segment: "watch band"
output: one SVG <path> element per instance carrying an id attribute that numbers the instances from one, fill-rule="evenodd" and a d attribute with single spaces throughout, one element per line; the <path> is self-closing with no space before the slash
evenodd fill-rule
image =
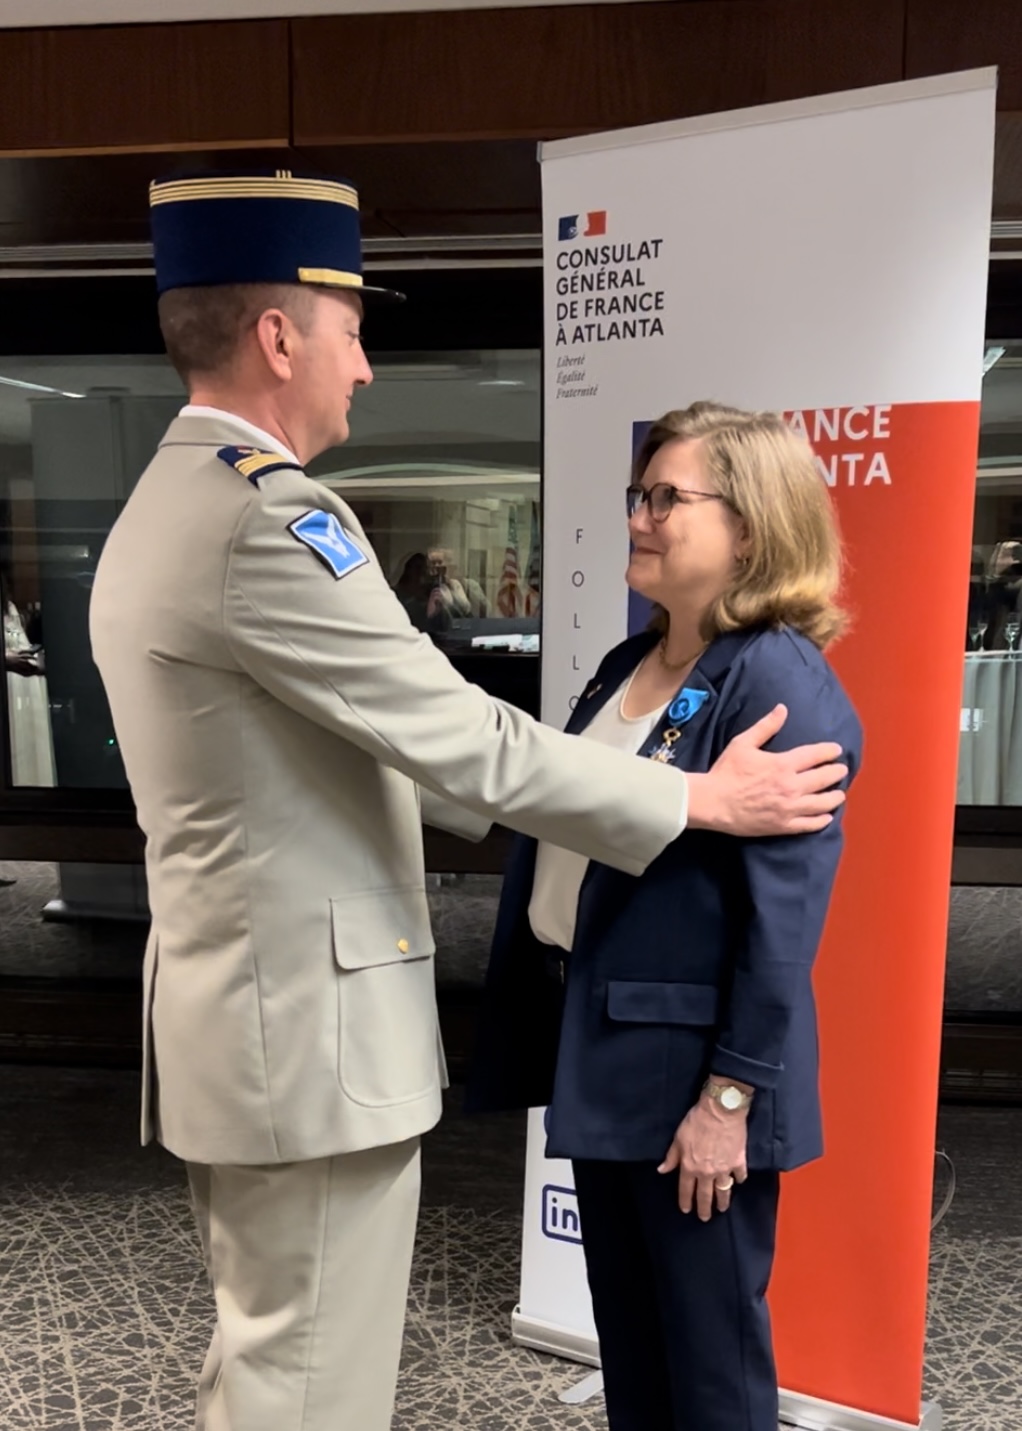
<path id="1" fill-rule="evenodd" d="M 710 1078 L 704 1086 L 704 1092 L 722 1106 L 726 1111 L 733 1112 L 748 1109 L 753 1101 L 753 1096 L 742 1091 L 732 1084 Z"/>

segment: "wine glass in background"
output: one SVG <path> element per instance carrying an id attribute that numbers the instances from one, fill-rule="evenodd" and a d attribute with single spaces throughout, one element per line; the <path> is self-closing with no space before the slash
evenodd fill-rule
<path id="1" fill-rule="evenodd" d="M 988 619 L 985 617 L 977 617 L 970 623 L 969 632 L 972 651 L 979 651 L 982 647 L 984 637 L 988 628 Z"/>
<path id="2" fill-rule="evenodd" d="M 1004 628 L 1004 633 L 1009 653 L 1014 653 L 1022 628 L 1022 620 L 1019 613 L 1011 613 L 1006 620 Z"/>

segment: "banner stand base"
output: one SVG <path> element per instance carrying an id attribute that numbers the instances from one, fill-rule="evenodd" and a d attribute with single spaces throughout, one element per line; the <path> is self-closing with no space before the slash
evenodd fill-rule
<path id="1" fill-rule="evenodd" d="M 942 1431 L 942 1411 L 938 1403 L 924 1403 L 918 1422 L 909 1423 L 894 1420 L 814 1398 L 782 1390 L 780 1394 L 780 1418 L 782 1425 L 802 1428 L 806 1431 Z"/>
<path id="2" fill-rule="evenodd" d="M 604 1389 L 603 1375 L 601 1371 L 590 1372 L 581 1382 L 576 1383 L 558 1395 L 558 1399 L 562 1404 L 571 1405 L 582 1405 L 602 1393 Z"/>
<path id="3" fill-rule="evenodd" d="M 525 1316 L 517 1306 L 512 1314 L 511 1325 L 512 1339 L 515 1344 L 595 1368 L 600 1366 L 597 1337 L 560 1325 Z"/>
<path id="4" fill-rule="evenodd" d="M 938 1403 L 924 1403 L 918 1423 L 897 1421 L 781 1389 L 780 1394 L 780 1420 L 782 1425 L 799 1428 L 803 1431 L 942 1431 L 942 1410 Z M 512 1339 L 515 1344 L 596 1368 L 600 1365 L 598 1345 L 595 1336 L 524 1315 L 519 1307 L 512 1313 Z M 592 1378 L 581 1384 L 588 1387 Z"/>

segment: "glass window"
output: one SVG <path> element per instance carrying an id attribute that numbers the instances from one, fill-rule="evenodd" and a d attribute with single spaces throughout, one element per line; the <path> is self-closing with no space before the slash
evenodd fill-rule
<path id="1" fill-rule="evenodd" d="M 539 354 L 533 350 L 421 355 L 389 355 L 376 363 L 374 385 L 358 395 L 350 442 L 319 457 L 309 471 L 351 505 L 369 536 L 391 584 L 415 625 L 452 654 L 484 650 L 536 654 L 539 643 L 540 557 L 539 485 L 540 449 Z"/>
<path id="2" fill-rule="evenodd" d="M 998 342 L 986 351 L 966 639 L 964 685 L 961 715 L 958 804 L 964 806 L 1022 806 L 1022 685 L 1020 681 L 1020 633 L 1022 629 L 1022 342 Z"/>
<path id="3" fill-rule="evenodd" d="M 3 607 L 9 778 L 14 787 L 118 788 L 126 783 L 105 699 L 91 656 L 88 635 L 88 603 L 95 567 L 111 524 L 183 398 L 181 384 L 166 360 L 143 356 L 0 358 L 0 599 Z"/>
<path id="4" fill-rule="evenodd" d="M 445 649 L 469 678 L 531 710 L 538 703 L 540 364 L 535 350 L 471 351 L 374 355 L 375 382 L 355 398 L 350 443 L 319 456 L 308 472 L 351 504 L 380 557 L 384 571 L 413 622 Z M 165 357 L 0 357 L 0 599 L 3 611 L 8 741 L 3 756 L 8 782 L 18 789 L 110 790 L 127 784 L 103 690 L 91 658 L 88 635 L 89 594 L 98 558 L 111 525 L 185 397 L 180 383 Z"/>

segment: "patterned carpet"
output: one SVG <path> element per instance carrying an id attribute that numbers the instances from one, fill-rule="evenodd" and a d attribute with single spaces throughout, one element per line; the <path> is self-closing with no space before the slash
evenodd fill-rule
<path id="1" fill-rule="evenodd" d="M 0 1426 L 5 1431 L 190 1431 L 193 1385 L 210 1330 L 210 1303 L 199 1261 L 179 1167 L 160 1150 L 133 1147 L 135 1078 L 122 1073 L 0 1068 Z M 516 1296 L 524 1129 L 517 1117 L 464 1121 L 452 1103 L 447 1120 L 426 1143 L 424 1196 L 394 1431 L 436 1431 L 442 1427 L 502 1431 L 599 1431 L 607 1425 L 598 1401 L 576 1408 L 560 1404 L 556 1395 L 586 1375 L 584 1369 L 510 1346 L 507 1327 Z M 1015 1192 L 1022 1167 L 1022 1111 L 950 1109 L 943 1116 L 942 1139 L 958 1167 L 959 1196 L 934 1241 L 926 1394 L 943 1402 L 948 1431 L 1022 1431 L 1022 1218 Z"/>
<path id="2" fill-rule="evenodd" d="M 181 1189 L 83 1195 L 52 1187 L 41 1194 L 26 1189 L 16 1205 L 3 1207 L 3 1252 L 0 1256 L 0 1423 L 6 1431 L 185 1431 L 190 1425 L 194 1382 L 211 1330 L 209 1297 L 194 1245 L 186 1200 Z M 559 1407 L 553 1392 L 582 1375 L 573 1368 L 525 1352 L 509 1353 L 507 1336 L 518 1235 L 514 1217 L 434 1207 L 422 1213 L 396 1425 L 403 1431 L 434 1431 L 441 1426 L 546 1431 L 555 1407 L 558 1425 L 580 1428 L 605 1424 Z"/>

